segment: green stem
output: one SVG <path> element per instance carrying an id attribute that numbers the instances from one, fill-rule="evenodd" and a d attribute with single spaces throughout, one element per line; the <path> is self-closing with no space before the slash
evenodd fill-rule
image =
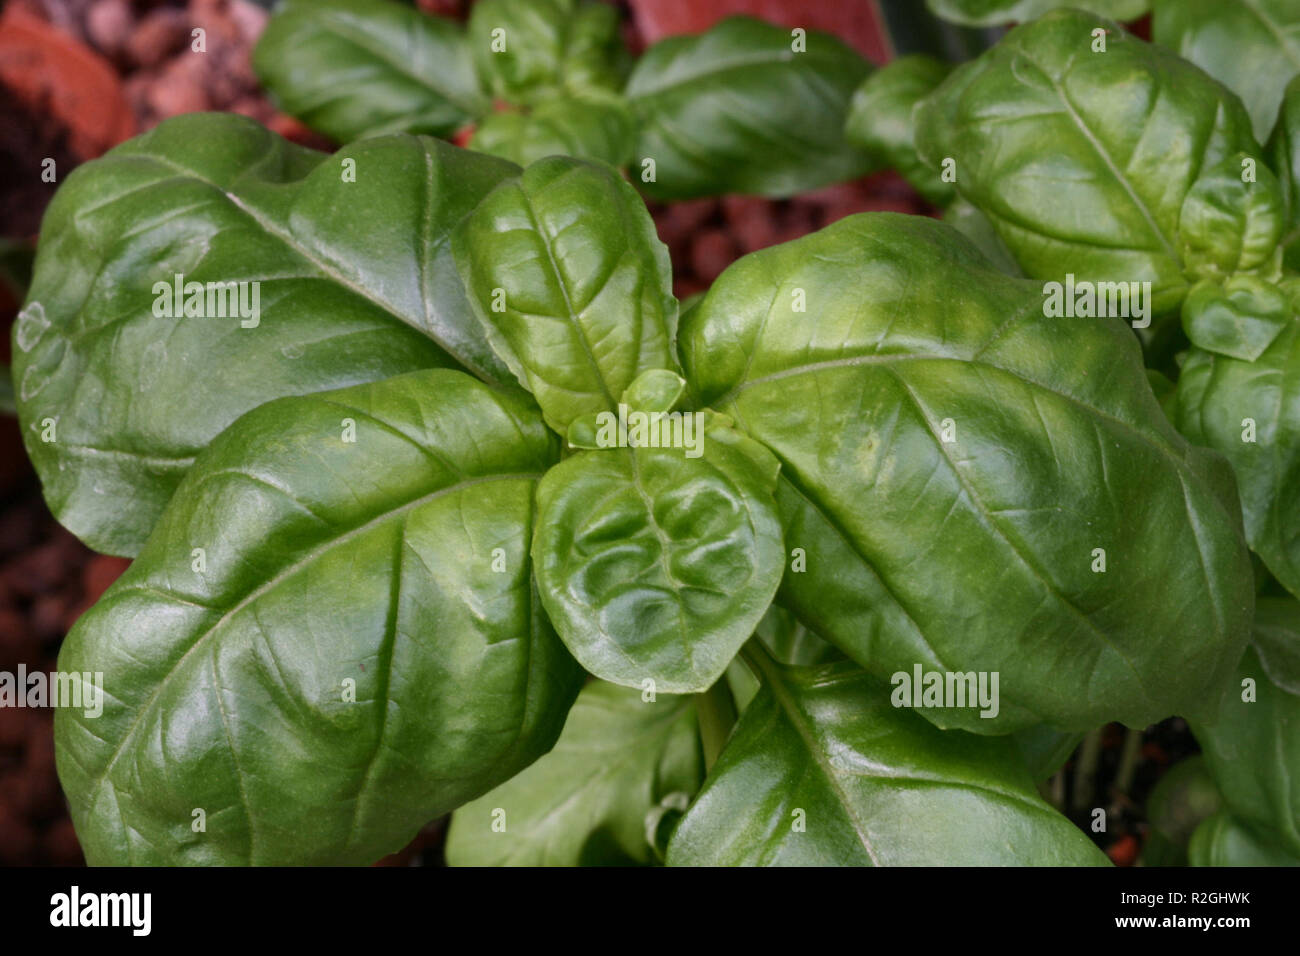
<path id="1" fill-rule="evenodd" d="M 722 750 L 737 720 L 737 709 L 725 675 L 718 679 L 712 687 L 697 696 L 697 712 L 704 754 L 706 771 L 711 770 Z"/>
<path id="2" fill-rule="evenodd" d="M 1101 750 L 1103 728 L 1096 728 L 1086 735 L 1081 746 L 1079 760 L 1076 766 L 1072 796 L 1072 807 L 1076 812 L 1086 807 L 1093 794 L 1095 778 Z"/>
<path id="3" fill-rule="evenodd" d="M 1119 764 L 1113 786 L 1115 793 L 1127 799 L 1128 793 L 1132 786 L 1140 756 L 1143 739 L 1143 731 L 1132 728 L 1126 728 L 1126 734 Z"/>

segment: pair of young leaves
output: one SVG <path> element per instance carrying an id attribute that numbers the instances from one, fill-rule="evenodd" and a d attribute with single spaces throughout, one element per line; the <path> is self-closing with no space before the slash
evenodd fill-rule
<path id="1" fill-rule="evenodd" d="M 59 711 L 59 766 L 91 861 L 363 862 L 397 846 L 422 822 L 506 780 L 553 744 L 581 674 L 551 629 L 590 670 L 618 681 L 703 689 L 759 619 L 785 567 L 781 539 L 806 550 L 807 570 L 784 575 L 783 598 L 877 680 L 922 660 L 931 669 L 1001 671 L 1003 707 L 995 721 L 947 710 L 883 715 L 931 735 L 925 719 L 986 734 L 1050 724 L 1071 731 L 1116 718 L 1147 724 L 1206 696 L 1240 654 L 1251 599 L 1250 571 L 1220 460 L 1189 447 L 1167 426 L 1144 379 L 1136 344 L 1118 326 L 1044 321 L 1035 288 L 1000 275 L 946 226 L 916 217 L 863 216 L 737 263 L 675 332 L 665 258 L 636 195 L 609 169 L 553 158 L 526 170 L 425 139 L 399 136 L 362 141 L 330 159 L 289 146 L 245 119 L 205 116 L 175 119 L 72 175 L 50 209 L 30 297 L 15 333 L 22 424 L 56 514 L 81 534 L 139 559 L 68 638 L 61 667 L 104 672 L 111 691 L 99 721 Z M 827 678 L 789 677 L 768 708 L 794 730 L 739 739 L 800 747 L 825 799 L 843 806 L 811 831 L 824 859 L 893 859 L 860 823 L 905 833 L 907 800 L 886 801 L 857 765 L 827 762 L 885 690 L 849 670 Z M 700 460 L 674 449 L 598 449 L 556 463 L 560 430 L 678 356 L 699 404 L 717 408 Z M 261 324 L 154 316 L 150 289 L 179 271 L 188 279 L 263 282 Z M 1026 838 L 1005 844 L 1010 860 L 1057 859 L 1064 840 L 1023 778 L 983 789 L 954 775 L 951 785 L 979 802 L 1001 787 Z M 492 389 L 454 371 L 408 371 L 455 363 L 496 384 Z M 1092 573 L 1093 548 L 1106 548 L 1113 574 Z M 944 416 L 961 424 L 952 448 L 941 436 Z M 795 705 L 826 691 L 836 706 Z M 324 836 L 300 840 L 305 815 Z M 850 741 L 872 767 L 871 740 Z"/>
<path id="2" fill-rule="evenodd" d="M 940 204 L 951 203 L 953 222 L 982 243 L 1010 271 L 1044 280 L 1149 281 L 1155 319 L 1141 332 L 1152 364 L 1167 366 L 1180 315 L 1192 347 L 1183 363 L 1170 415 L 1191 441 L 1216 449 L 1234 464 L 1250 545 L 1291 593 L 1300 593 L 1300 405 L 1295 384 L 1300 375 L 1300 336 L 1290 249 L 1300 215 L 1293 184 L 1300 166 L 1293 132 L 1300 117 L 1300 94 L 1283 91 L 1289 73 L 1261 71 L 1239 88 L 1282 108 L 1266 149 L 1255 142 L 1251 117 L 1234 94 L 1178 56 L 1130 37 L 1112 22 L 1067 10 L 1015 29 L 988 54 L 956 70 L 920 57 L 902 60 L 873 75 L 856 95 L 848 126 L 850 137 L 892 163 Z M 1216 12 L 1180 20 L 1182 44 L 1217 75 L 1235 78 L 1221 48 L 1185 38 L 1214 35 L 1213 25 L 1247 16 L 1245 5 L 1215 5 Z M 1175 18 L 1157 3 L 1157 38 L 1174 32 L 1160 23 Z M 940 177 L 945 159 L 954 165 L 955 183 Z M 1232 63 L 1258 62 L 1233 46 Z M 1098 28 L 1105 31 L 1106 51 L 1094 50 Z M 1265 76 L 1278 96 L 1263 95 Z M 1300 8 L 1284 22 L 1300 25 Z"/>
<path id="3" fill-rule="evenodd" d="M 617 9 L 607 4 L 582 0 L 481 0 L 472 7 L 466 27 L 386 0 L 291 0 L 277 9 L 255 51 L 254 65 L 262 81 L 286 111 L 341 143 L 397 131 L 448 136 L 477 123 L 469 146 L 525 165 L 556 153 L 621 166 L 633 161 L 644 192 L 658 199 L 675 199 L 737 191 L 783 196 L 868 172 L 866 155 L 846 142 L 841 131 L 849 95 L 869 70 L 867 62 L 832 35 L 808 30 L 798 52 L 791 31 L 747 17 L 731 17 L 698 36 L 674 37 L 653 45 L 634 65 L 622 41 Z M 653 176 L 646 175 L 645 160 L 654 160 Z"/>

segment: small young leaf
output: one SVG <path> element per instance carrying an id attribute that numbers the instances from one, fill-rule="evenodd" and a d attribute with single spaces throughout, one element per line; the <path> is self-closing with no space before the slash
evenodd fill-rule
<path id="1" fill-rule="evenodd" d="M 1205 820 L 1193 833 L 1187 851 L 1189 865 L 1201 867 L 1206 866 L 1287 867 L 1300 866 L 1300 858 L 1278 844 L 1276 835 L 1265 829 L 1257 829 L 1247 825 L 1225 810 L 1217 813 Z"/>
<path id="2" fill-rule="evenodd" d="M 490 114 L 477 128 L 469 144 L 470 148 L 495 155 L 525 166 L 549 156 L 560 155 L 604 162 L 614 166 L 623 166 L 631 158 L 634 138 L 634 120 L 629 107 L 620 97 L 608 94 L 587 93 L 582 95 L 558 95 L 545 101 L 527 113 L 506 111 Z"/>
<path id="3" fill-rule="evenodd" d="M 1275 285 L 1251 275 L 1232 276 L 1223 285 L 1207 280 L 1194 286 L 1182 305 L 1182 326 L 1193 345 L 1211 352 L 1251 362 L 1260 357 L 1292 320 L 1287 296 Z"/>
<path id="4" fill-rule="evenodd" d="M 1244 165 L 1255 160 L 1242 154 L 1227 157 L 1200 174 L 1184 198 L 1178 222 L 1178 250 L 1189 278 L 1221 279 L 1234 273 L 1258 269 L 1273 258 L 1282 235 L 1286 213 L 1284 200 L 1276 177 L 1261 163 L 1256 163 L 1253 181 L 1245 182 L 1242 177 Z"/>

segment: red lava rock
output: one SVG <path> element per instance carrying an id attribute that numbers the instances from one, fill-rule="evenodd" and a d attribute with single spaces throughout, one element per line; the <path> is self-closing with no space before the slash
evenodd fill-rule
<path id="1" fill-rule="evenodd" d="M 22 752 L 25 748 L 29 733 L 29 726 L 40 722 L 39 712 L 26 708 L 6 707 L 0 709 L 0 753 L 5 751 Z M 5 661 L 4 668 L 9 670 L 12 665 Z M 0 787 L 0 794 L 5 793 Z"/>
<path id="2" fill-rule="evenodd" d="M 701 292 L 707 291 L 708 286 L 704 283 L 688 278 L 674 279 L 673 292 L 674 296 L 680 301 L 683 301 L 691 296 Z"/>
<path id="3" fill-rule="evenodd" d="M 55 866 L 77 866 L 84 864 L 84 856 L 81 849 L 71 819 L 62 817 L 51 824 L 44 834 L 45 863 Z"/>
<path id="4" fill-rule="evenodd" d="M 0 666 L 5 666 L 8 662 L 24 659 L 29 650 L 27 623 L 23 616 L 9 608 L 0 607 Z"/>
<path id="5" fill-rule="evenodd" d="M 774 244 L 777 240 L 778 232 L 773 214 L 775 205 L 772 201 L 756 197 L 740 196 L 725 196 L 722 201 L 723 214 L 732 228 L 733 235 L 744 252 L 752 252 Z"/>
<path id="6" fill-rule="evenodd" d="M 171 60 L 163 69 L 156 82 L 150 86 L 147 103 L 161 119 L 185 113 L 203 111 L 212 108 L 205 81 L 206 65 L 203 59 L 207 54 L 186 52 Z"/>
<path id="7" fill-rule="evenodd" d="M 656 218 L 656 225 L 661 241 L 670 246 L 687 241 L 693 237 L 701 227 L 716 214 L 718 206 L 717 201 L 712 199 L 700 199 L 678 202 L 661 208 L 660 213 Z"/>
<path id="8" fill-rule="evenodd" d="M 28 598 L 56 589 L 67 572 L 64 549 L 61 543 L 56 540 L 47 542 L 15 558 L 0 568 L 0 574 L 4 575 L 15 593 Z"/>
<path id="9" fill-rule="evenodd" d="M 30 862 L 37 846 L 36 837 L 28 822 L 17 814 L 13 808 L 5 803 L 0 803 L 0 864 L 11 865 Z M 5 792 L 7 780 L 0 784 L 0 792 Z"/>
<path id="10" fill-rule="evenodd" d="M 712 283 L 723 270 L 737 258 L 738 250 L 726 231 L 716 228 L 703 230 L 691 244 L 691 265 L 697 277 L 704 282 Z"/>
<path id="11" fill-rule="evenodd" d="M 130 565 L 130 559 L 103 555 L 94 555 L 83 568 L 82 576 L 84 599 L 88 602 L 95 602 L 104 592 Z"/>
<path id="12" fill-rule="evenodd" d="M 32 636 L 39 641 L 46 641 L 61 636 L 64 632 L 64 613 L 66 602 L 60 594 L 40 594 L 33 602 L 30 613 L 30 625 Z"/>
<path id="13" fill-rule="evenodd" d="M 1106 854 L 1116 866 L 1132 866 L 1136 861 L 1140 848 L 1138 841 L 1132 834 L 1125 834 L 1114 843 L 1106 849 Z"/>
<path id="14" fill-rule="evenodd" d="M 332 151 L 334 147 L 328 139 L 313 131 L 294 118 L 282 113 L 277 112 L 266 121 L 264 125 L 269 129 L 281 136 L 297 144 L 327 151 Z"/>
<path id="15" fill-rule="evenodd" d="M 153 10 L 140 20 L 126 45 L 126 52 L 130 60 L 138 66 L 151 67 L 159 64 L 170 55 L 187 46 L 191 38 L 191 17 L 184 11 L 165 7 Z"/>
<path id="16" fill-rule="evenodd" d="M 117 56 L 123 51 L 131 33 L 134 22 L 134 17 L 129 0 L 96 0 L 87 13 L 85 23 L 88 38 L 100 51 L 110 56 Z"/>
<path id="17" fill-rule="evenodd" d="M 463 18 L 467 12 L 464 0 L 417 0 L 417 7 L 424 12 L 433 15 L 457 19 Z"/>

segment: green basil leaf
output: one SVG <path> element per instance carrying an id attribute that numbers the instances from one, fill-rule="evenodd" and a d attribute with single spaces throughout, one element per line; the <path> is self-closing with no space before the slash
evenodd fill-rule
<path id="1" fill-rule="evenodd" d="M 957 191 L 986 215 L 1028 276 L 1061 281 L 1068 273 L 1086 282 L 1150 281 L 1150 303 L 1156 316 L 1175 311 L 1190 285 L 1177 241 L 1183 202 L 1202 171 L 1238 154 L 1259 157 L 1247 117 L 1238 98 L 1174 54 L 1136 39 L 1110 21 L 1066 9 L 1017 28 L 980 58 L 959 68 L 917 111 L 917 143 L 920 154 L 934 169 L 951 160 Z M 1105 30 L 1106 52 L 1092 52 L 1094 29 Z"/>
<path id="2" fill-rule="evenodd" d="M 687 383 L 681 376 L 668 369 L 650 369 L 640 374 L 623 393 L 620 401 L 631 409 L 652 413 L 658 412 L 663 413 L 672 412 L 685 393 Z"/>
<path id="3" fill-rule="evenodd" d="M 1001 271 L 1011 276 L 1024 277 L 1020 268 L 993 226 L 978 208 L 957 197 L 943 214 L 943 220 L 965 236 Z"/>
<path id="4" fill-rule="evenodd" d="M 554 156 L 531 165 L 520 178 L 504 182 L 488 195 L 455 233 L 453 247 L 473 305 L 495 350 L 536 398 L 551 428 L 564 435 L 571 421 L 591 413 L 616 409 L 618 398 L 641 371 L 674 365 L 672 346 L 677 319 L 668 253 L 641 198 L 611 168 Z"/>
<path id="5" fill-rule="evenodd" d="M 1143 862 L 1150 865 L 1187 865 L 1187 847 L 1193 833 L 1200 824 L 1221 809 L 1222 798 L 1200 755 L 1195 755 L 1181 761 L 1162 775 L 1147 800 L 1147 815 L 1152 831 L 1143 852 Z M 1157 860 L 1154 854 L 1162 854 Z"/>
<path id="6" fill-rule="evenodd" d="M 138 550 L 194 455 L 240 414 L 273 398 L 351 385 L 421 368 L 460 364 L 492 382 L 511 381 L 510 373 L 492 351 L 468 303 L 448 248 L 447 234 L 498 181 L 519 171 L 509 164 L 425 138 L 398 136 L 360 142 L 331 157 L 291 145 L 248 119 L 230 114 L 197 114 L 172 119 L 75 171 L 59 190 L 45 218 L 33 285 L 14 330 L 14 372 L 25 439 L 52 511 L 61 522 L 96 550 L 130 556 Z M 252 319 L 236 316 L 234 286 L 227 300 L 208 291 L 203 307 L 231 318 L 170 315 L 176 274 L 187 283 L 242 283 Z"/>
<path id="7" fill-rule="evenodd" d="M 843 129 L 851 96 L 870 69 L 865 60 L 834 36 L 810 29 L 801 41 L 789 30 L 747 17 L 730 17 L 700 35 L 667 38 L 650 47 L 635 66 L 625 92 L 640 116 L 641 132 L 634 157 L 644 192 L 660 200 L 727 193 L 783 196 L 862 175 L 873 167 L 868 155 L 845 141 Z"/>
<path id="8" fill-rule="evenodd" d="M 1076 732 L 1062 732 L 1040 723 L 1015 733 L 1009 736 L 1015 742 L 1017 749 L 1032 777 L 1036 781 L 1045 780 L 1061 769 L 1083 740 L 1084 734 Z"/>
<path id="9" fill-rule="evenodd" d="M 1224 159 L 1201 174 L 1185 196 L 1179 219 L 1178 251 L 1189 277 L 1220 280 L 1233 273 L 1261 269 L 1273 258 L 1281 239 L 1286 215 L 1285 204 L 1277 179 L 1268 168 L 1241 154 Z M 1253 176 L 1249 182 L 1242 180 L 1245 175 Z"/>
<path id="10" fill-rule="evenodd" d="M 1300 856 L 1300 795 L 1291 783 L 1300 773 L 1300 737 L 1295 730 L 1300 721 L 1300 603 L 1292 599 L 1260 598 L 1258 605 L 1253 639 L 1225 693 L 1217 713 L 1205 719 L 1189 722 L 1226 804 L 1236 818 L 1252 827 L 1274 832 L 1292 855 Z"/>
<path id="11" fill-rule="evenodd" d="M 87 860 L 93 864 L 366 864 L 405 845 L 422 825 L 509 778 L 553 746 L 582 677 L 547 623 L 532 585 L 528 553 L 537 480 L 556 458 L 557 444 L 531 405 L 451 370 L 433 370 L 323 394 L 281 399 L 256 408 L 215 439 L 192 468 L 135 563 L 71 631 L 59 657 L 61 670 L 104 674 L 103 714 L 63 707 L 55 714 L 59 772 Z"/>
<path id="12" fill-rule="evenodd" d="M 1105 865 L 1107 860 L 1085 835 L 1039 797 L 1010 740 L 939 731 L 923 719 L 890 706 L 889 693 L 849 662 L 793 670 L 763 661 L 764 687 L 747 708 L 702 790 L 674 833 L 668 852 L 668 865 Z"/>
<path id="13" fill-rule="evenodd" d="M 542 601 L 561 638 L 583 667 L 604 680 L 631 687 L 651 686 L 663 694 L 706 691 L 724 671 L 770 605 L 782 574 L 781 530 L 772 496 L 777 464 L 762 447 L 712 420 L 706 429 L 698 412 L 680 418 L 685 447 L 632 447 L 580 452 L 549 471 L 538 488 L 539 521 L 532 552 Z M 686 428 L 695 432 L 694 448 Z"/>
<path id="14" fill-rule="evenodd" d="M 1290 322 L 1257 359 L 1248 361 L 1194 348 L 1183 366 L 1176 395 L 1178 428 L 1194 443 L 1215 449 L 1231 462 L 1235 471 L 1248 542 L 1278 580 L 1294 595 L 1300 596 L 1300 366 L 1300 324 L 1292 306 Z"/>
<path id="15" fill-rule="evenodd" d="M 494 95 L 511 103 L 536 103 L 560 91 L 619 90 L 628 69 L 628 54 L 621 37 L 618 10 L 605 3 L 576 3 L 572 0 L 480 0 L 472 7 L 467 27 L 468 41 L 479 72 Z"/>
<path id="16" fill-rule="evenodd" d="M 1154 0 L 1151 33 L 1153 41 L 1178 53 L 1240 96 L 1250 113 L 1256 138 L 1264 141 L 1274 124 L 1286 85 L 1300 70 L 1300 4 L 1293 0 L 1240 0 L 1228 3 L 1217 0 Z"/>
<path id="17" fill-rule="evenodd" d="M 944 181 L 916 154 L 914 108 L 924 98 L 934 92 L 952 70 L 952 65 L 922 54 L 915 54 L 897 59 L 868 76 L 852 96 L 844 133 L 849 142 L 869 152 L 897 171 L 932 203 L 941 206 L 949 205 L 954 196 L 953 185 Z"/>
<path id="18" fill-rule="evenodd" d="M 1131 20 L 1139 18 L 1149 10 L 1152 0 L 926 0 L 929 9 L 942 18 L 962 25 L 987 27 L 1032 20 L 1061 7 L 1077 8 L 1119 20 Z"/>
<path id="19" fill-rule="evenodd" d="M 604 162 L 614 166 L 624 166 L 631 157 L 634 135 L 633 118 L 629 107 L 620 97 L 589 93 L 581 96 L 557 96 L 547 100 L 528 113 L 508 111 L 493 113 L 478 126 L 469 144 L 470 148 L 489 153 L 525 166 L 549 156 L 560 155 Z"/>
<path id="20" fill-rule="evenodd" d="M 379 0 L 284 0 L 268 23 L 254 50 L 252 63 L 256 73 L 283 110 L 339 142 L 399 131 L 447 136 L 489 111 L 492 102 L 481 88 L 462 30 L 450 20 L 424 15 L 407 5 Z"/>
<path id="21" fill-rule="evenodd" d="M 1189 339 L 1198 348 L 1250 362 L 1260 357 L 1291 322 L 1291 310 L 1285 294 L 1275 285 L 1252 275 L 1231 276 L 1223 285 L 1207 280 L 1195 285 L 1182 304 L 1182 324 Z"/>
<path id="22" fill-rule="evenodd" d="M 1276 835 L 1266 831 L 1259 831 L 1239 821 L 1227 811 L 1221 811 L 1205 820 L 1193 833 L 1188 846 L 1188 859 L 1191 866 L 1246 866 L 1255 867 L 1300 866 L 1300 859 L 1277 844 Z"/>
<path id="23" fill-rule="evenodd" d="M 655 860 L 646 836 L 646 819 L 664 799 L 688 800 L 699 789 L 704 773 L 693 697 L 658 695 L 650 701 L 639 691 L 595 680 L 580 692 L 554 749 L 510 781 L 455 811 L 447 841 L 447 860 L 453 866 L 554 866 L 650 864 Z"/>
<path id="24" fill-rule="evenodd" d="M 1300 179 L 1300 131 L 1300 76 L 1293 79 L 1286 87 L 1276 125 L 1267 144 L 1267 152 L 1271 167 L 1276 174 L 1286 213 L 1286 234 L 1281 238 L 1286 266 L 1293 270 L 1300 268 L 1300 249 L 1295 244 L 1300 235 L 1300 196 L 1297 192 L 1297 183 Z"/>
<path id="25" fill-rule="evenodd" d="M 951 228 L 926 217 L 868 214 L 848 217 L 811 236 L 743 257 L 721 275 L 681 329 L 683 365 L 702 402 L 727 414 L 782 461 L 777 493 L 789 562 L 779 599 L 825 638 L 882 680 L 922 665 L 925 671 L 1000 673 L 1001 709 L 995 717 L 980 717 L 976 708 L 925 708 L 938 726 L 1005 734 L 1043 721 L 1062 731 L 1085 731 L 1113 719 L 1142 727 L 1186 708 L 1221 686 L 1247 640 L 1254 587 L 1229 468 L 1218 455 L 1185 442 L 1164 416 L 1148 384 L 1135 338 L 1119 321 L 1045 317 L 1041 287 L 1000 274 Z"/>
<path id="26" fill-rule="evenodd" d="M 755 629 L 755 634 L 776 659 L 783 664 L 799 666 L 812 666 L 827 663 L 841 658 L 840 654 L 833 646 L 817 635 L 787 610 L 775 604 L 770 607 Z"/>

